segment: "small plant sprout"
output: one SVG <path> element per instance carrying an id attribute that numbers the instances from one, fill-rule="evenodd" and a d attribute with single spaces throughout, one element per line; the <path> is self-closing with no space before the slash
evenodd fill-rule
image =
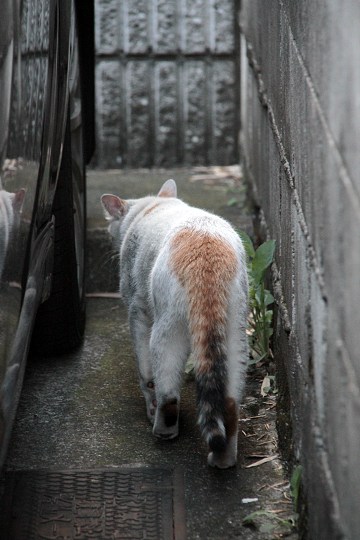
<path id="1" fill-rule="evenodd" d="M 249 514 L 243 518 L 243 525 L 247 526 L 251 526 L 259 530 L 260 533 L 272 534 L 271 538 L 280 538 L 292 532 L 296 526 L 296 515 L 285 518 L 279 517 L 274 511 L 266 510 L 259 510 Z"/>
<path id="2" fill-rule="evenodd" d="M 248 264 L 249 288 L 249 338 L 252 355 L 250 363 L 254 364 L 264 360 L 272 358 L 272 353 L 270 347 L 270 341 L 273 331 L 272 327 L 273 311 L 270 307 L 273 303 L 274 299 L 270 291 L 265 288 L 264 280 L 266 271 L 272 263 L 274 258 L 275 244 L 275 240 L 268 240 L 262 244 L 255 250 L 253 243 L 249 236 L 244 232 L 240 230 L 239 234 L 241 238 L 247 254 Z"/>
<path id="3" fill-rule="evenodd" d="M 299 502 L 299 498 L 301 486 L 302 472 L 302 467 L 301 465 L 297 465 L 294 469 L 291 476 L 290 485 L 291 495 L 293 499 L 294 505 L 296 511 L 298 510 Z"/>

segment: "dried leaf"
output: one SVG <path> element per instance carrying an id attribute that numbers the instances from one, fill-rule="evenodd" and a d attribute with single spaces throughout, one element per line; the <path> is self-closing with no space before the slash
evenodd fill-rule
<path id="1" fill-rule="evenodd" d="M 266 457 L 255 462 L 246 466 L 245 468 L 251 468 L 259 466 L 272 461 L 278 457 L 278 455 L 274 455 L 272 456 Z"/>
<path id="2" fill-rule="evenodd" d="M 264 397 L 268 394 L 271 387 L 271 380 L 269 376 L 267 374 L 262 381 L 261 390 L 261 396 Z"/>

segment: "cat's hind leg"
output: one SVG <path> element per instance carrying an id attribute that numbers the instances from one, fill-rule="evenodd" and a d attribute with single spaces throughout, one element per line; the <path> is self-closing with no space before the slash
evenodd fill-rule
<path id="1" fill-rule="evenodd" d="M 150 359 L 150 345 L 149 345 L 151 330 L 151 321 L 145 308 L 141 307 L 141 303 L 137 301 L 130 306 L 129 315 L 130 330 L 135 350 L 139 377 L 140 387 L 143 393 L 145 399 L 147 416 L 152 425 L 155 419 L 156 405 L 156 398 L 154 380 Z"/>
<path id="2" fill-rule="evenodd" d="M 157 406 L 153 431 L 154 435 L 161 439 L 170 439 L 175 438 L 178 434 L 179 429 L 178 425 L 180 404 L 180 389 L 185 363 L 190 351 L 188 333 L 185 324 L 164 316 L 154 323 L 151 335 L 150 343 L 150 347 L 155 383 Z"/>

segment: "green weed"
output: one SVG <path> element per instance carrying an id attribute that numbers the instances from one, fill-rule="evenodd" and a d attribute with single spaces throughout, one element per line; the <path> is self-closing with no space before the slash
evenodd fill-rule
<path id="1" fill-rule="evenodd" d="M 231 197 L 227 202 L 227 206 L 229 207 L 233 207 L 238 205 L 238 199 L 235 197 Z"/>
<path id="2" fill-rule="evenodd" d="M 248 514 L 243 519 L 243 525 L 247 526 L 251 526 L 263 533 L 270 533 L 274 534 L 273 538 L 282 537 L 294 531 L 298 524 L 298 514 L 294 513 L 286 517 L 281 517 L 269 510 L 261 509 Z M 299 465 L 295 467 L 291 476 L 290 485 L 290 490 L 295 510 L 299 509 L 298 508 L 299 495 L 302 473 L 302 467 Z"/>
<path id="3" fill-rule="evenodd" d="M 266 533 L 274 533 L 275 531 L 284 533 L 289 532 L 295 529 L 296 525 L 296 515 L 290 516 L 286 518 L 282 518 L 270 511 L 266 510 L 259 510 L 253 512 L 249 514 L 243 518 L 243 525 L 247 526 L 251 526 L 257 528 L 259 532 Z"/>
<path id="4" fill-rule="evenodd" d="M 302 467 L 301 465 L 297 465 L 294 469 L 291 476 L 290 485 L 290 489 L 291 495 L 293 499 L 295 509 L 298 510 L 299 498 L 301 484 L 302 472 Z"/>
<path id="5" fill-rule="evenodd" d="M 246 251 L 248 262 L 249 290 L 249 338 L 252 355 L 251 363 L 255 363 L 272 358 L 272 353 L 270 347 L 270 341 L 273 331 L 272 327 L 273 311 L 270 306 L 274 303 L 274 299 L 270 291 L 265 288 L 264 280 L 266 271 L 272 263 L 274 258 L 275 244 L 275 240 L 268 240 L 255 249 L 252 241 L 248 235 L 244 231 L 239 231 L 239 235 Z"/>

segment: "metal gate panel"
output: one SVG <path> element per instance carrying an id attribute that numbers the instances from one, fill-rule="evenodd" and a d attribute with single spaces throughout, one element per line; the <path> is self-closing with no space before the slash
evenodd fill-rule
<path id="1" fill-rule="evenodd" d="M 170 166 L 179 164 L 228 164 L 238 161 L 238 108 L 239 92 L 237 31 L 236 18 L 238 0 L 96 0 L 96 78 L 97 100 L 97 165 L 106 167 L 119 166 Z"/>

